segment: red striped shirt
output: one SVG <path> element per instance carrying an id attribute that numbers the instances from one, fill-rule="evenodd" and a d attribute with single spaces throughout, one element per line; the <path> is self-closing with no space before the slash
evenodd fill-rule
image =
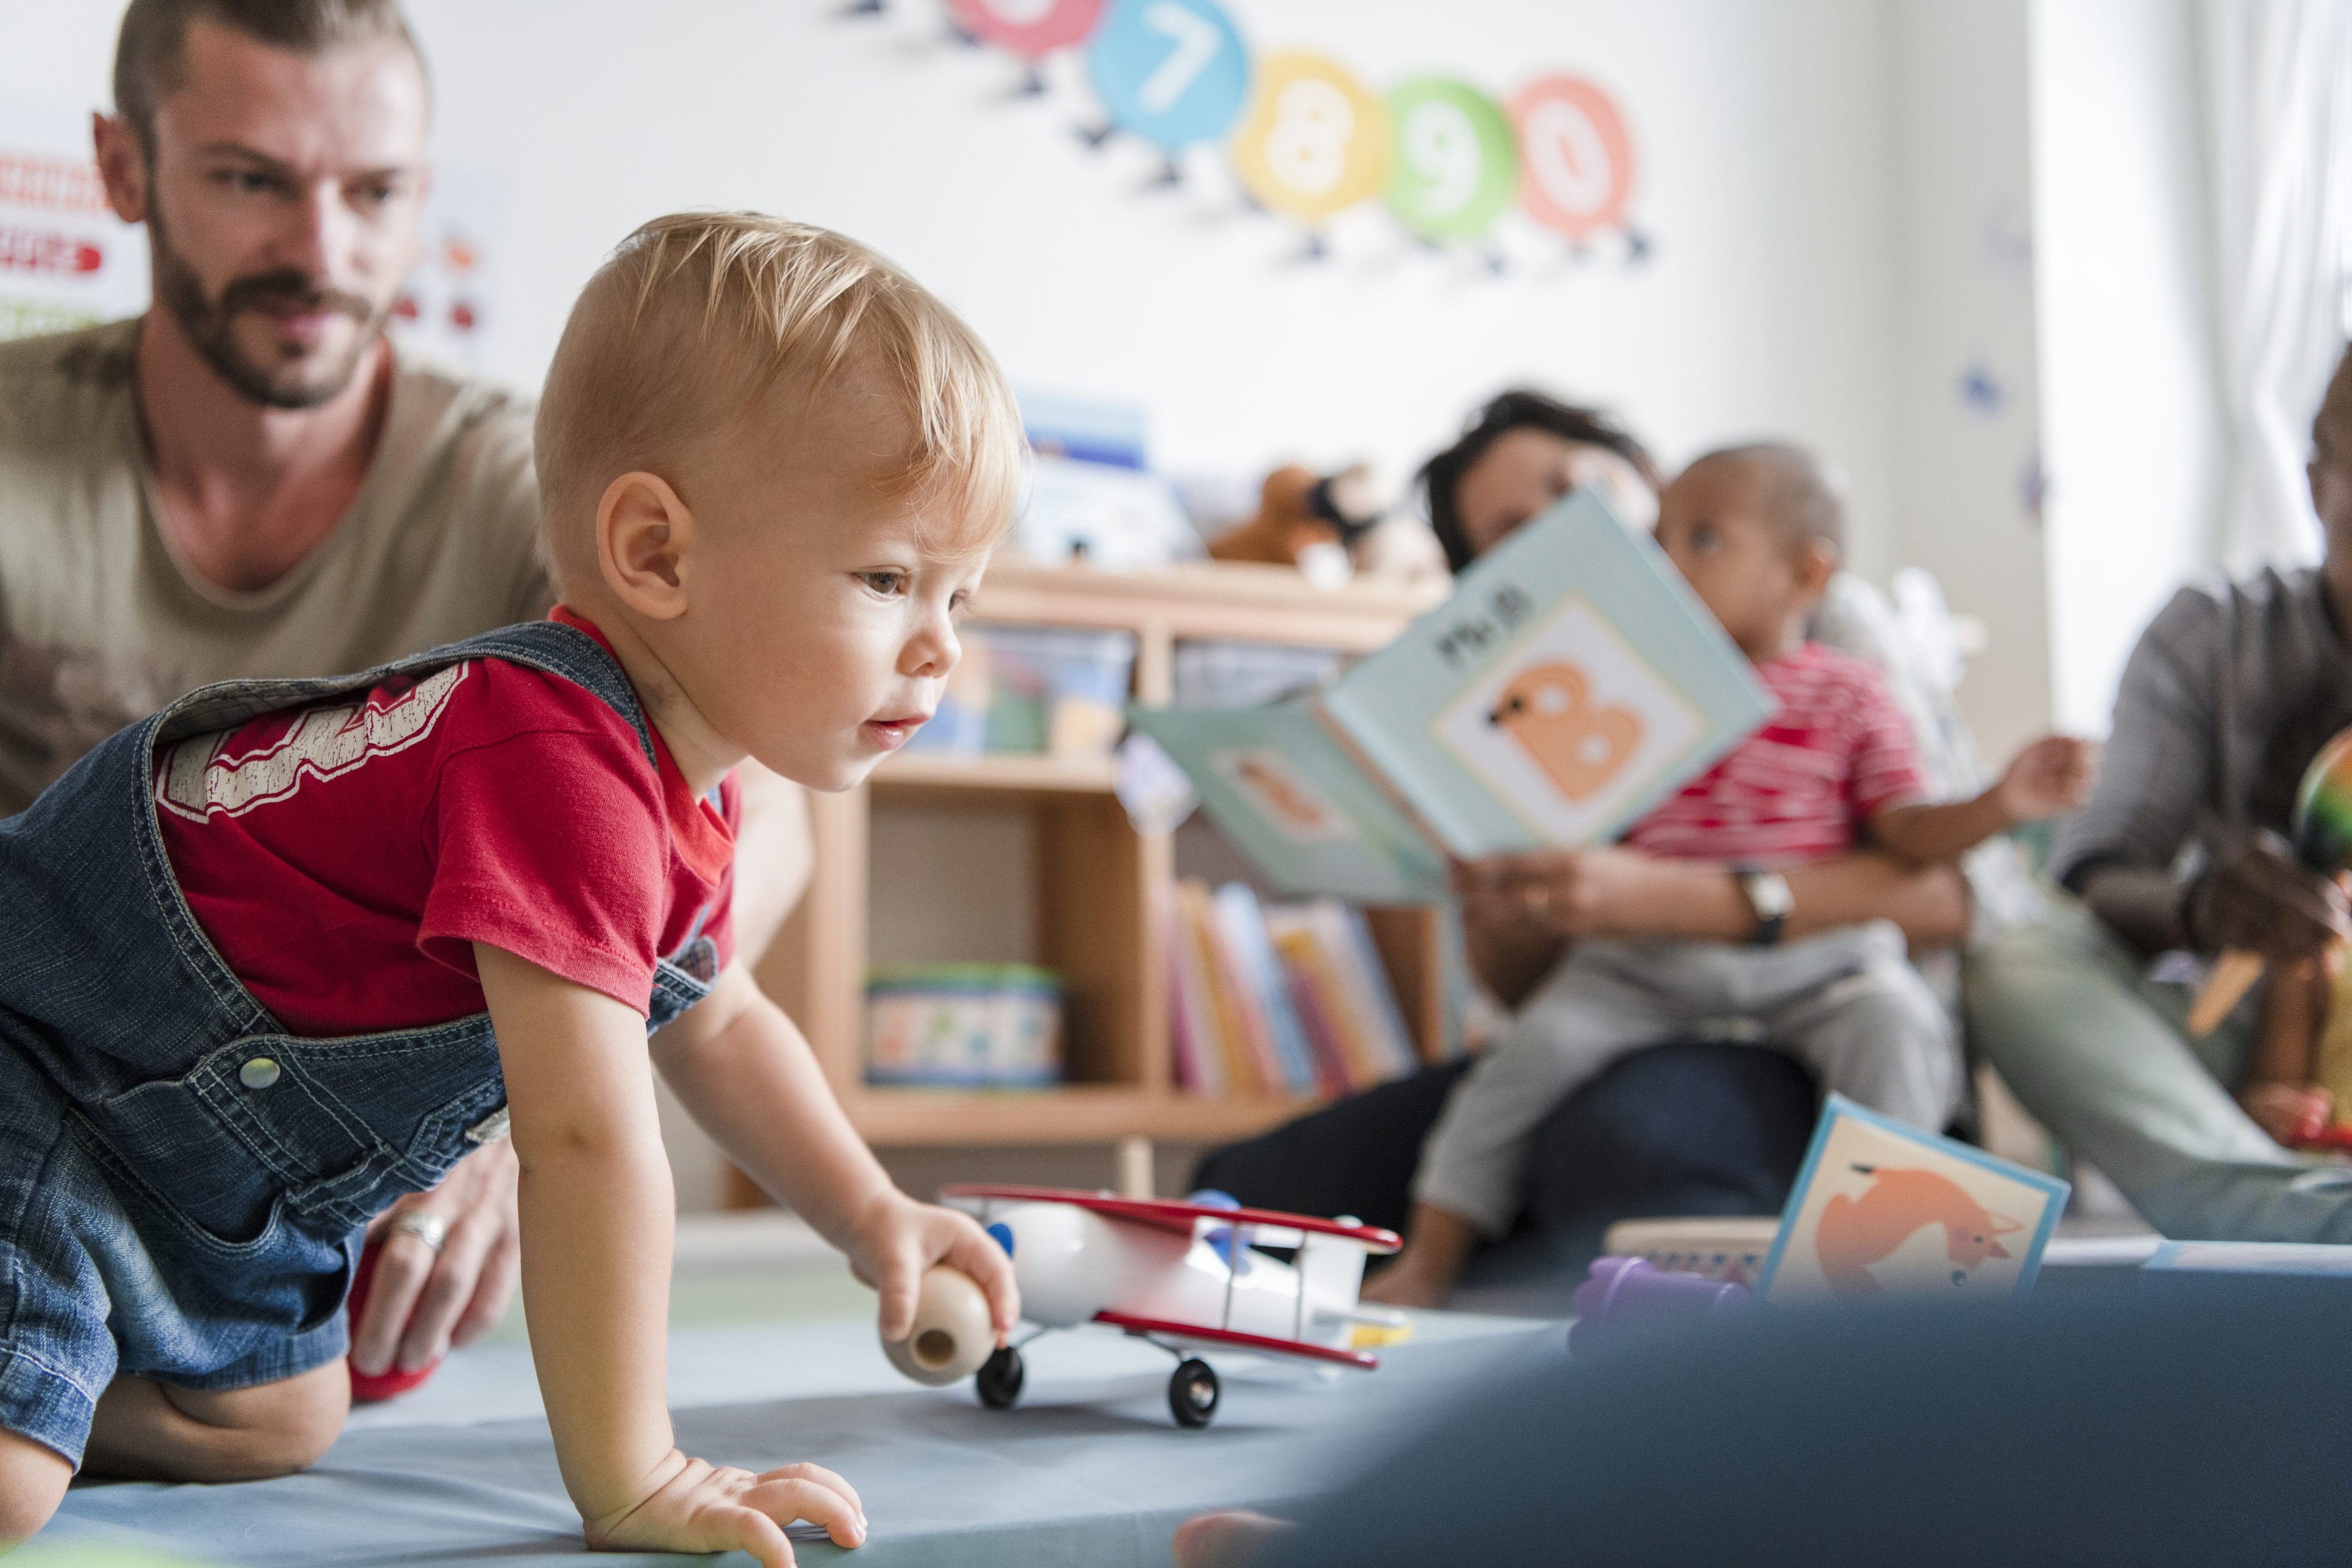
<path id="1" fill-rule="evenodd" d="M 1793 653 L 1758 667 L 1757 674 L 1781 703 L 1775 716 L 1710 770 L 1638 822 L 1626 837 L 1632 846 L 1652 855 L 1783 868 L 1832 858 L 1852 848 L 1863 826 L 1881 808 L 1927 799 L 1929 788 L 1908 722 L 1873 666 L 1809 642 Z"/>

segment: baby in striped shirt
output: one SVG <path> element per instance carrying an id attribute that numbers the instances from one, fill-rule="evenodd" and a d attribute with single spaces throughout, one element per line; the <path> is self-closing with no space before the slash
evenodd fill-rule
<path id="1" fill-rule="evenodd" d="M 1907 958 L 1902 931 L 1884 919 L 1780 942 L 1792 900 L 1781 871 L 1870 846 L 1917 865 L 1945 862 L 2019 823 L 2071 811 L 2087 797 L 2096 769 L 2095 747 L 2053 735 L 2024 747 L 1993 786 L 1969 801 L 1932 805 L 1908 723 L 1874 667 L 1807 640 L 1804 626 L 1839 565 L 1844 510 L 1839 477 L 1811 453 L 1777 443 L 1722 449 L 1697 459 L 1663 493 L 1656 540 L 1780 702 L 1779 711 L 1717 765 L 1633 826 L 1626 842 L 1650 856 L 1720 862 L 1735 870 L 1758 918 L 1747 944 L 1678 939 L 1579 941 L 1457 1088 L 1422 1151 L 1408 1246 L 1366 1295 L 1406 1306 L 1439 1302 L 1479 1239 L 1500 1240 L 1517 1215 L 1530 1138 L 1537 1124 L 1578 1087 L 1642 1047 L 1696 1037 L 1742 1039 L 1786 1051 L 1806 1065 L 1825 1088 L 1927 1130 L 1941 1129 L 1956 1107 L 1961 1074 L 1952 1022 Z"/>

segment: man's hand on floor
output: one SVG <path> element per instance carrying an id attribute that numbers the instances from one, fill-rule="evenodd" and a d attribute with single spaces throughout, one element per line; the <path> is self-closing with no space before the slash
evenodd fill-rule
<path id="1" fill-rule="evenodd" d="M 370 1223 L 368 1238 L 383 1242 L 362 1319 L 353 1326 L 351 1362 L 362 1373 L 415 1370 L 478 1337 L 500 1321 L 519 1279 L 520 1237 L 517 1206 L 518 1162 L 510 1141 L 501 1138 L 464 1157 L 436 1189 L 405 1196 Z M 442 1241 L 437 1252 L 412 1230 L 432 1230 L 430 1220 L 442 1222 Z"/>

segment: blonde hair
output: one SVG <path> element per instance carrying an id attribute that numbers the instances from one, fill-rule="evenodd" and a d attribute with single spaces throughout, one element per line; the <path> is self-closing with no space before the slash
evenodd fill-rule
<path id="1" fill-rule="evenodd" d="M 753 213 L 674 214 L 646 224 L 623 241 L 581 292 L 556 351 L 535 421 L 535 463 L 542 496 L 544 541 L 560 579 L 610 480 L 632 470 L 669 471 L 693 442 L 775 412 L 761 405 L 783 385 L 798 390 L 805 410 L 851 356 L 868 357 L 899 397 L 915 434 L 902 462 L 878 478 L 884 497 L 910 500 L 953 519 L 947 536 L 924 542 L 957 553 L 992 545 L 1013 522 L 1025 447 L 1017 407 L 998 365 L 971 328 L 908 277 L 864 246 L 826 229 Z"/>

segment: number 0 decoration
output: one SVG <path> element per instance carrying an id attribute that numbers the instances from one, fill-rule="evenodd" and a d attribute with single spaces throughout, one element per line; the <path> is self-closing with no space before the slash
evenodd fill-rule
<path id="1" fill-rule="evenodd" d="M 1307 227 L 1311 237 L 1333 216 L 1378 195 L 1402 227 L 1430 244 L 1481 244 L 1514 204 L 1534 223 L 1562 237 L 1580 254 L 1600 236 L 1622 234 L 1629 261 L 1645 260 L 1650 247 L 1628 217 L 1638 165 L 1623 114 L 1609 94 L 1588 79 L 1554 73 L 1528 83 L 1505 104 L 1468 82 L 1434 76 L 1411 78 L 1380 97 L 1333 59 L 1297 50 L 1253 58 L 1244 37 L 1219 0 L 944 0 L 961 33 L 1013 52 L 1030 66 L 1032 91 L 1044 86 L 1035 63 L 1055 49 L 1082 47 L 1087 78 L 1105 111 L 1106 130 L 1086 133 L 1096 143 L 1114 131 L 1136 136 L 1168 155 L 1172 183 L 1179 151 L 1224 138 L 1239 180 L 1262 206 Z M 852 14 L 879 12 L 887 0 L 862 0 Z"/>

